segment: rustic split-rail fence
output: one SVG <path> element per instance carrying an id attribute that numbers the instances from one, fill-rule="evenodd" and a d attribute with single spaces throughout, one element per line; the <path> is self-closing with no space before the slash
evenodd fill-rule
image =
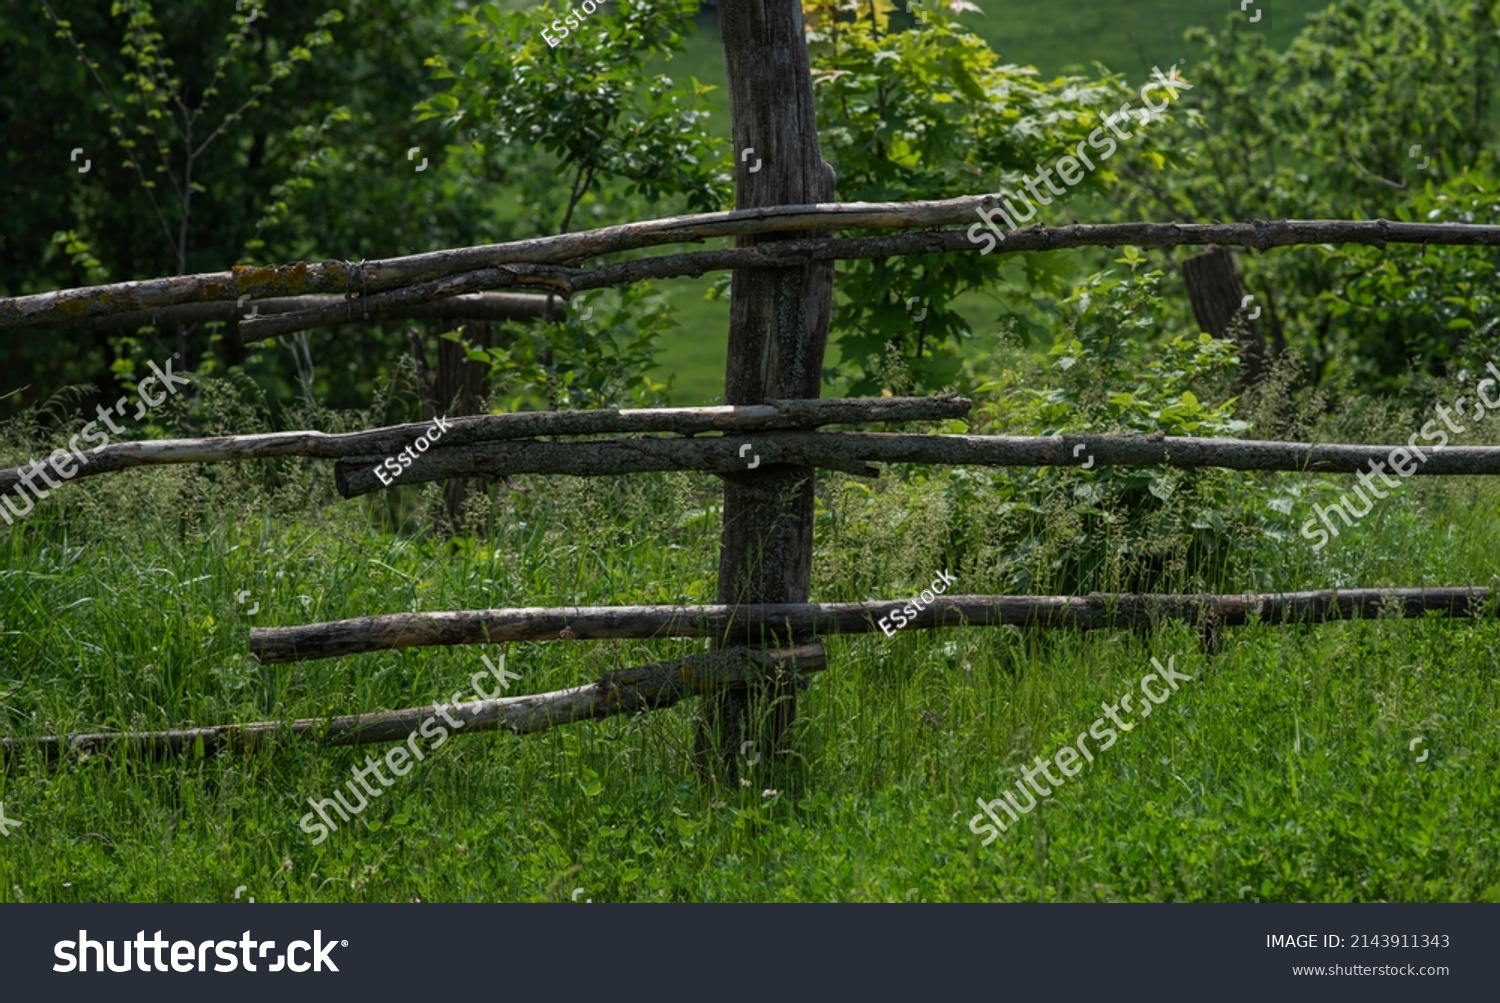
<path id="1" fill-rule="evenodd" d="M 249 631 L 249 651 L 263 663 L 283 663 L 418 646 L 527 641 L 582 643 L 605 638 L 710 638 L 708 653 L 608 672 L 573 689 L 461 705 L 465 732 L 502 729 L 519 732 L 667 706 L 700 695 L 698 765 L 735 776 L 745 740 L 777 758 L 787 753 L 801 677 L 827 667 L 823 636 L 872 632 L 891 604 L 810 602 L 815 470 L 877 477 L 876 463 L 1012 466 L 1082 466 L 1081 443 L 1096 465 L 1355 473 L 1393 447 L 1128 436 L 999 436 L 819 430 L 832 425 L 945 421 L 966 416 L 970 405 L 962 396 L 818 400 L 836 259 L 976 252 L 964 231 L 991 196 L 890 204 L 833 204 L 833 179 L 818 146 L 800 7 L 781 2 L 721 6 L 721 32 L 729 74 L 734 150 L 755 145 L 765 169 L 738 177 L 736 210 L 383 260 L 252 267 L 0 299 L 0 331 L 73 330 L 233 318 L 244 340 L 398 317 L 466 317 L 478 321 L 553 316 L 572 293 L 646 279 L 735 270 L 723 407 L 521 413 L 462 417 L 400 476 L 399 485 L 532 474 L 616 477 L 658 471 L 700 471 L 721 477 L 725 494 L 717 600 L 713 605 L 530 608 L 395 614 Z M 1362 616 L 1474 616 L 1493 609 L 1487 587 L 1335 590 L 1257 595 L 942 596 L 918 614 L 912 629 L 1009 625 L 1030 628 L 1146 627 L 1168 617 L 1217 626 L 1302 623 Z M 1225 249 L 1334 243 L 1500 246 L 1500 226 L 1327 220 L 1206 224 L 1144 223 L 1034 227 L 1008 234 L 996 254 L 1119 245 L 1209 248 L 1184 269 L 1200 325 L 1221 335 L 1243 290 Z M 386 488 L 374 467 L 421 435 L 426 422 L 339 435 L 307 431 L 213 438 L 116 443 L 90 455 L 78 478 L 145 466 L 298 456 L 333 459 L 336 490 L 348 499 Z M 114 748 L 145 756 L 250 748 L 281 734 L 346 745 L 400 738 L 436 709 L 425 706 L 324 719 L 259 722 L 161 731 L 5 738 L 0 749 L 6 761 Z M 1500 448 L 1469 447 L 1434 452 L 1417 474 L 1500 474 Z M 733 237 L 737 246 L 663 255 L 617 257 L 662 245 Z M 1249 368 L 1263 365 L 1253 324 L 1234 327 Z M 0 471 L 0 492 L 19 481 L 18 469 Z M 739 447 L 751 436 L 758 462 L 752 469 Z M 246 319 L 239 299 L 263 307 Z"/>

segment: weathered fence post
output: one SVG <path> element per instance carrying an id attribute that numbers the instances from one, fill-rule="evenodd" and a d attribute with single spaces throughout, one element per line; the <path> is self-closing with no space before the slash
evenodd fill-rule
<path id="1" fill-rule="evenodd" d="M 430 420 L 440 416 L 452 418 L 480 414 L 480 403 L 488 401 L 486 365 L 468 360 L 466 344 L 487 349 L 491 344 L 491 326 L 488 320 L 461 320 L 452 322 L 438 322 L 439 334 L 436 368 L 429 366 L 420 330 L 414 327 L 410 334 L 413 351 L 420 374 L 425 418 Z M 463 534 L 463 509 L 471 494 L 482 486 L 482 481 L 466 478 L 452 478 L 445 483 L 443 501 L 436 514 L 441 522 L 446 517 L 446 529 L 451 534 Z M 441 337 L 456 326 L 463 341 L 457 342 Z"/>
<path id="2" fill-rule="evenodd" d="M 736 209 L 832 201 L 835 175 L 822 156 L 816 128 L 809 61 L 799 0 L 732 0 L 719 6 L 720 33 L 726 60 L 736 173 Z M 821 263 L 787 268 L 742 270 L 733 279 L 724 404 L 757 404 L 768 398 L 818 398 L 831 308 L 834 265 Z M 764 466 L 749 473 L 726 475 L 717 598 L 720 603 L 802 603 L 809 598 L 812 551 L 814 469 L 800 466 Z M 795 712 L 795 688 L 790 677 L 727 688 L 703 697 L 696 748 L 700 772 L 711 773 L 717 760 L 731 780 L 737 777 L 740 749 L 751 749 L 745 761 L 785 755 Z M 727 639 L 727 643 L 772 644 L 772 638 L 745 633 Z M 801 231 L 759 238 L 767 242 L 807 236 Z M 746 436 L 752 448 L 745 464 L 753 463 L 754 437 Z M 740 238 L 740 247 L 760 242 L 755 238 Z M 792 644 L 792 637 L 776 637 L 777 643 Z"/>

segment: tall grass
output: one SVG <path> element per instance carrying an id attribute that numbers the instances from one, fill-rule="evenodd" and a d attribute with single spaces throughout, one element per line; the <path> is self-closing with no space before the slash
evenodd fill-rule
<path id="1" fill-rule="evenodd" d="M 0 801 L 23 824 L 0 843 L 0 899 L 36 901 L 225 901 L 243 884 L 258 901 L 557 900 L 651 900 L 1494 900 L 1500 897 L 1497 624 L 1435 620 L 1230 629 L 1210 656 L 1191 627 L 1166 624 L 1147 634 L 950 630 L 828 638 L 829 666 L 800 697 L 794 767 L 753 770 L 749 787 L 702 784 L 691 767 L 693 706 L 528 735 L 457 736 L 317 847 L 298 825 L 310 799 L 330 796 L 373 749 L 329 749 L 287 740 L 248 755 L 137 764 L 111 754 L 73 757 L 53 769 L 27 760 L 0 777 Z M 436 487 L 399 489 L 390 500 L 338 501 L 326 464 L 280 463 L 140 470 L 68 483 L 0 539 L 0 733 L 13 736 L 283 719 L 427 704 L 466 686 L 487 648 L 416 649 L 262 667 L 247 656 L 246 629 L 417 609 L 713 601 L 719 521 L 717 481 L 696 474 L 589 480 L 527 477 L 486 500 L 491 535 L 444 542 L 425 529 Z M 957 486 L 969 472 L 905 468 L 874 482 L 820 478 L 815 600 L 905 600 L 946 565 L 964 592 L 1005 592 L 1000 501 Z M 1270 588 L 1489 583 L 1495 572 L 1497 491 L 1484 478 L 1420 478 L 1316 556 L 1300 538 L 1243 543 Z M 966 823 L 1036 756 L 1052 756 L 1141 678 L 1154 655 L 1196 678 L 986 848 Z M 703 650 L 703 641 L 537 642 L 507 646 L 514 694 L 581 684 L 604 670 Z M 261 419 L 233 390 L 202 387 L 197 425 L 251 431 Z M 0 462 L 40 452 L 36 429 L 15 425 Z M 1404 426 L 1366 428 L 1366 441 L 1404 440 Z M 1267 474 L 1266 494 L 1313 479 Z M 366 415 L 321 416 L 320 422 L 358 424 Z"/>

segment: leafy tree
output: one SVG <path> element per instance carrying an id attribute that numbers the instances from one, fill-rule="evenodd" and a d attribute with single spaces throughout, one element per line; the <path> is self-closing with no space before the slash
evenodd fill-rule
<path id="1" fill-rule="evenodd" d="M 636 0 L 594 10 L 553 46 L 541 32 L 564 14 L 548 6 L 508 13 L 492 2 L 456 16 L 453 25 L 464 28 L 472 48 L 461 63 L 438 53 L 427 60 L 435 79 L 449 81 L 448 89 L 419 105 L 422 120 L 437 119 L 465 144 L 464 155 L 515 193 L 519 226 L 533 236 L 622 222 L 681 211 L 713 211 L 726 207 L 731 193 L 727 148 L 711 136 L 704 98 L 712 89 L 693 79 L 680 85 L 664 74 L 648 75 L 647 63 L 679 54 L 697 0 Z M 508 345 L 472 352 L 473 358 L 491 363 L 496 386 L 516 395 L 512 401 L 567 406 L 610 403 L 627 393 L 644 402 L 667 388 L 644 375 L 665 322 L 665 303 L 644 284 L 628 292 L 576 296 L 573 318 L 513 333 Z"/>
<path id="2" fill-rule="evenodd" d="M 1314 19 L 1284 52 L 1276 52 L 1234 18 L 1220 35 L 1196 28 L 1189 36 L 1207 46 L 1208 59 L 1190 68 L 1195 87 L 1188 100 L 1201 114 L 1171 123 L 1165 133 L 1181 153 L 1182 169 L 1155 175 L 1127 168 L 1117 189 L 1120 219 L 1390 218 L 1495 221 L 1493 156 L 1500 134 L 1495 98 L 1500 76 L 1500 4 L 1493 0 L 1434 0 L 1416 6 L 1394 0 L 1339 0 Z M 1382 259 L 1410 276 L 1411 250 L 1393 246 L 1382 253 L 1370 248 L 1300 249 L 1253 259 L 1250 284 L 1264 305 L 1272 341 L 1295 350 L 1327 390 L 1346 380 L 1368 389 L 1397 387 L 1414 356 L 1427 372 L 1442 372 L 1482 312 L 1479 301 L 1470 301 L 1468 317 L 1442 307 L 1426 311 L 1412 307 L 1444 297 L 1437 287 L 1408 298 L 1415 287 L 1375 264 Z M 1457 276 L 1496 267 L 1494 250 L 1443 248 L 1416 254 L 1427 262 L 1453 261 Z M 1446 281 L 1442 265 L 1432 264 L 1422 278 Z M 1385 276 L 1380 282 L 1367 281 L 1373 266 Z M 1351 303 L 1344 294 L 1356 289 L 1364 299 Z"/>
<path id="3" fill-rule="evenodd" d="M 536 233 L 567 232 L 582 206 L 595 221 L 624 222 L 632 211 L 675 198 L 689 211 L 715 211 L 727 203 L 730 192 L 725 150 L 710 139 L 701 98 L 712 89 L 692 79 L 683 87 L 664 74 L 646 75 L 647 62 L 655 55 L 667 59 L 682 50 L 684 24 L 690 24 L 697 0 L 639 0 L 597 9 L 556 46 L 548 45 L 540 32 L 554 20 L 551 6 L 509 14 L 490 2 L 453 20 L 475 45 L 461 67 L 441 54 L 428 58 L 435 79 L 452 81 L 448 90 L 421 103 L 421 119 L 439 118 L 473 144 L 474 151 L 511 174 L 526 173 L 523 183 L 540 184 L 529 215 Z"/>
<path id="4" fill-rule="evenodd" d="M 1096 81 L 1070 75 L 1047 83 L 1034 69 L 1003 63 L 984 41 L 962 28 L 955 15 L 979 8 L 960 0 L 924 12 L 923 23 L 903 29 L 894 26 L 890 0 L 804 0 L 825 151 L 837 174 L 841 201 L 921 200 L 951 197 L 989 190 L 1021 190 L 1021 181 L 1076 149 L 1128 95 L 1121 80 L 1107 75 Z M 878 390 L 888 381 L 893 353 L 915 387 L 933 388 L 956 382 L 962 366 L 960 343 L 970 333 L 953 300 L 964 292 L 995 287 L 1004 289 L 1006 313 L 1055 319 L 1055 306 L 1027 304 L 1028 292 L 1051 299 L 1066 292 L 1070 263 L 1055 256 L 1027 255 L 1011 269 L 1003 255 L 950 254 L 839 263 L 834 321 L 842 351 L 841 364 L 855 370 L 854 392 Z M 1101 162 L 1076 186 L 1083 198 L 1114 179 L 1117 161 Z M 1131 142 L 1140 149 L 1120 155 L 1148 158 L 1161 167 L 1152 129 Z M 1066 222 L 1061 204 L 1073 195 L 1058 197 L 1049 222 Z"/>
<path id="5" fill-rule="evenodd" d="M 298 63 L 311 61 L 314 49 L 332 41 L 327 26 L 343 20 L 336 8 L 318 17 L 315 30 L 271 62 L 267 74 L 236 107 L 211 117 L 207 114 L 227 71 L 248 45 L 251 24 L 260 11 L 253 5 L 249 14 L 235 14 L 235 30 L 226 37 L 226 51 L 215 61 L 212 77 L 198 94 L 189 94 L 171 58 L 166 55 L 149 0 L 114 0 L 112 15 L 125 18 L 125 41 L 120 51 L 129 66 L 119 86 L 112 87 L 66 21 L 59 19 L 49 0 L 42 0 L 43 9 L 87 68 L 107 106 L 109 132 L 139 182 L 173 256 L 177 275 L 186 273 L 194 196 L 208 191 L 194 175 L 194 168 L 218 139 L 268 94 L 275 82 L 290 75 Z M 171 202 L 156 197 L 162 181 L 170 184 Z M 114 95 L 117 90 L 125 91 L 119 102 Z"/>
<path id="6" fill-rule="evenodd" d="M 497 233 L 473 175 L 444 170 L 436 127 L 417 127 L 410 110 L 429 88 L 421 57 L 454 39 L 442 29 L 443 0 L 352 0 L 313 7 L 268 0 L 239 12 L 217 0 L 123 0 L 112 7 L 48 0 L 63 29 L 42 12 L 0 18 L 0 120 L 13 140 L 0 150 L 0 201 L 7 206 L 6 240 L 0 241 L 0 295 L 15 295 L 100 282 L 302 259 L 375 257 L 480 241 Z M 69 383 L 99 383 L 173 351 L 172 342 L 150 327 L 126 333 L 68 331 L 60 339 L 19 331 L 0 346 L 0 363 L 44 397 Z M 334 407 L 362 405 L 385 376 L 382 364 L 405 352 L 405 330 L 395 324 L 360 329 L 358 339 L 314 334 L 319 396 Z M 200 373 L 243 368 L 272 401 L 289 401 L 296 393 L 290 356 L 241 344 L 230 326 L 215 324 L 189 334 L 188 353 Z M 429 171 L 417 175 L 403 155 L 416 144 L 436 155 Z M 76 165 L 68 162 L 69 149 L 85 148 Z M 92 163 L 87 175 L 76 172 L 86 156 Z"/>
<path id="7" fill-rule="evenodd" d="M 1500 247 L 1392 245 L 1385 248 L 1362 246 L 1346 248 L 1330 255 L 1337 274 L 1332 288 L 1321 291 L 1317 306 L 1331 318 L 1328 349 L 1340 358 L 1354 378 L 1373 385 L 1407 361 L 1405 355 L 1427 360 L 1427 371 L 1467 369 L 1478 372 L 1491 360 L 1500 361 Z M 1407 221 L 1500 224 L 1500 175 L 1490 166 L 1465 172 L 1442 183 L 1415 188 L 1395 207 L 1394 218 Z M 1372 344 L 1365 331 L 1385 331 L 1390 340 Z"/>

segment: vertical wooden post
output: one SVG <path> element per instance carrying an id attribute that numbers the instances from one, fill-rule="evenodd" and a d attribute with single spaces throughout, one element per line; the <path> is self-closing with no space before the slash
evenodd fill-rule
<path id="1" fill-rule="evenodd" d="M 799 0 L 726 0 L 717 7 L 726 62 L 735 160 L 737 209 L 832 201 L 835 174 L 822 157 L 816 129 L 811 78 Z M 740 269 L 733 278 L 725 388 L 725 404 L 759 403 L 768 398 L 818 398 L 831 309 L 834 265 L 822 263 L 774 270 Z M 805 602 L 809 596 L 812 550 L 814 469 L 769 465 L 726 477 L 717 600 L 725 604 Z M 786 755 L 795 713 L 795 690 L 791 678 L 768 683 L 727 688 L 703 698 L 697 743 L 699 769 L 709 773 L 721 765 L 730 781 L 738 777 L 740 762 L 767 761 Z M 740 634 L 726 643 L 791 644 L 793 637 Z M 808 236 L 800 232 L 739 240 L 739 246 Z"/>
<path id="2" fill-rule="evenodd" d="M 480 403 L 486 399 L 487 371 L 485 364 L 470 362 L 463 344 L 439 337 L 436 368 L 429 366 L 420 331 L 415 328 L 409 334 L 420 374 L 425 416 L 430 419 L 440 416 L 459 417 L 480 413 Z M 446 528 L 451 536 L 464 532 L 463 509 L 468 497 L 483 484 L 475 479 L 457 478 L 445 482 L 442 509 L 437 515 L 446 518 Z M 491 326 L 488 320 L 465 320 L 455 322 L 462 330 L 464 342 L 483 349 L 491 345 Z M 439 322 L 440 334 L 454 326 L 449 322 Z"/>

